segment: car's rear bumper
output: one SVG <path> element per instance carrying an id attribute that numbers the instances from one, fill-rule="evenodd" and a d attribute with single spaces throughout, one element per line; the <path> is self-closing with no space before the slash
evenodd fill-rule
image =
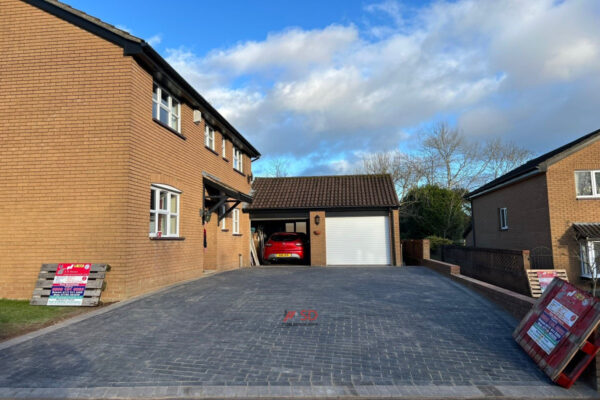
<path id="1" fill-rule="evenodd" d="M 281 253 L 271 253 L 266 255 L 265 255 L 267 260 L 272 260 L 295 259 L 299 260 L 304 258 L 304 255 L 300 253 L 284 253 L 282 254 L 287 254 L 284 256 L 280 256 Z"/>

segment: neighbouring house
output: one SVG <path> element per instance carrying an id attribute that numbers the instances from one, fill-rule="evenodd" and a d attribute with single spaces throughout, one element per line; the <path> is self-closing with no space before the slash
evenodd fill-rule
<path id="1" fill-rule="evenodd" d="M 398 208 L 400 204 L 390 175 L 349 175 L 347 176 L 326 176 L 271 178 L 256 178 L 253 184 L 253 194 L 254 200 L 244 211 L 249 213 L 253 230 L 261 235 L 263 240 L 276 232 L 298 232 L 308 234 L 310 245 L 310 265 L 316 266 L 335 265 L 402 265 Z"/>
<path id="2" fill-rule="evenodd" d="M 259 152 L 146 42 L 80 11 L 53 0 L 3 0 L 0 9 L 0 101 L 4 109 L 0 133 L 0 180 L 3 185 L 3 199 L 0 206 L 5 236 L 0 247 L 0 297 L 30 298 L 42 263 L 73 262 L 109 263 L 112 268 L 106 279 L 107 286 L 102 298 L 109 301 L 123 299 L 176 282 L 201 276 L 205 270 L 237 268 L 250 263 L 250 224 L 248 215 L 241 212 L 242 205 L 250 202 L 252 162 L 260 156 Z"/>
<path id="3" fill-rule="evenodd" d="M 531 268 L 547 268 L 566 269 L 571 282 L 586 288 L 593 275 L 592 266 L 600 261 L 600 129 L 532 160 L 466 195 L 472 205 L 473 220 L 471 244 L 476 247 L 530 250 Z"/>

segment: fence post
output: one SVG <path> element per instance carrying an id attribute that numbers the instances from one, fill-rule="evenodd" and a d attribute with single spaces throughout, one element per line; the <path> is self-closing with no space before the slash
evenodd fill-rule
<path id="1" fill-rule="evenodd" d="M 430 259 L 430 240 L 428 239 L 423 239 L 422 242 L 422 259 Z"/>
<path id="2" fill-rule="evenodd" d="M 528 250 L 523 250 L 522 253 L 523 260 L 523 264 L 524 270 L 528 270 L 531 269 L 530 264 L 530 251 Z"/>

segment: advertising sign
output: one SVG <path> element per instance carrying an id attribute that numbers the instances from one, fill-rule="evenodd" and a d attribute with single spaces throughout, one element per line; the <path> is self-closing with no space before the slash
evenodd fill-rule
<path id="1" fill-rule="evenodd" d="M 78 306 L 82 305 L 86 287 L 91 268 L 91 263 L 83 263 L 79 264 L 59 264 L 53 282 L 50 295 L 48 299 L 47 305 L 62 306 Z"/>
<path id="2" fill-rule="evenodd" d="M 513 333 L 514 338 L 552 380 L 562 386 L 568 388 L 573 384 L 600 349 L 600 341 L 590 337 L 592 333 L 600 323 L 600 307 L 599 300 L 594 298 L 588 293 L 557 277 L 552 280 L 543 293 Z"/>
<path id="3" fill-rule="evenodd" d="M 552 270 L 547 270 L 549 271 L 537 271 L 538 280 L 540 285 L 541 291 L 543 293 L 547 287 L 557 275 L 556 271 Z"/>

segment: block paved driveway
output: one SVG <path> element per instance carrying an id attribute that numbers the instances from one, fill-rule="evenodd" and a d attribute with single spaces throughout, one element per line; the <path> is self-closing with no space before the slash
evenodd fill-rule
<path id="1" fill-rule="evenodd" d="M 421 267 L 333 267 L 327 268 L 293 267 L 267 267 L 230 271 L 183 284 L 0 351 L 0 387 L 6 397 L 10 388 L 169 387 L 183 386 L 240 387 L 342 387 L 348 395 L 356 395 L 355 387 L 430 387 L 435 386 L 473 388 L 475 394 L 504 395 L 507 389 L 521 387 L 529 393 L 534 388 L 554 390 L 554 386 L 510 337 L 516 321 L 484 299 L 444 277 Z M 318 312 L 317 326 L 282 325 L 284 310 L 314 309 Z"/>

